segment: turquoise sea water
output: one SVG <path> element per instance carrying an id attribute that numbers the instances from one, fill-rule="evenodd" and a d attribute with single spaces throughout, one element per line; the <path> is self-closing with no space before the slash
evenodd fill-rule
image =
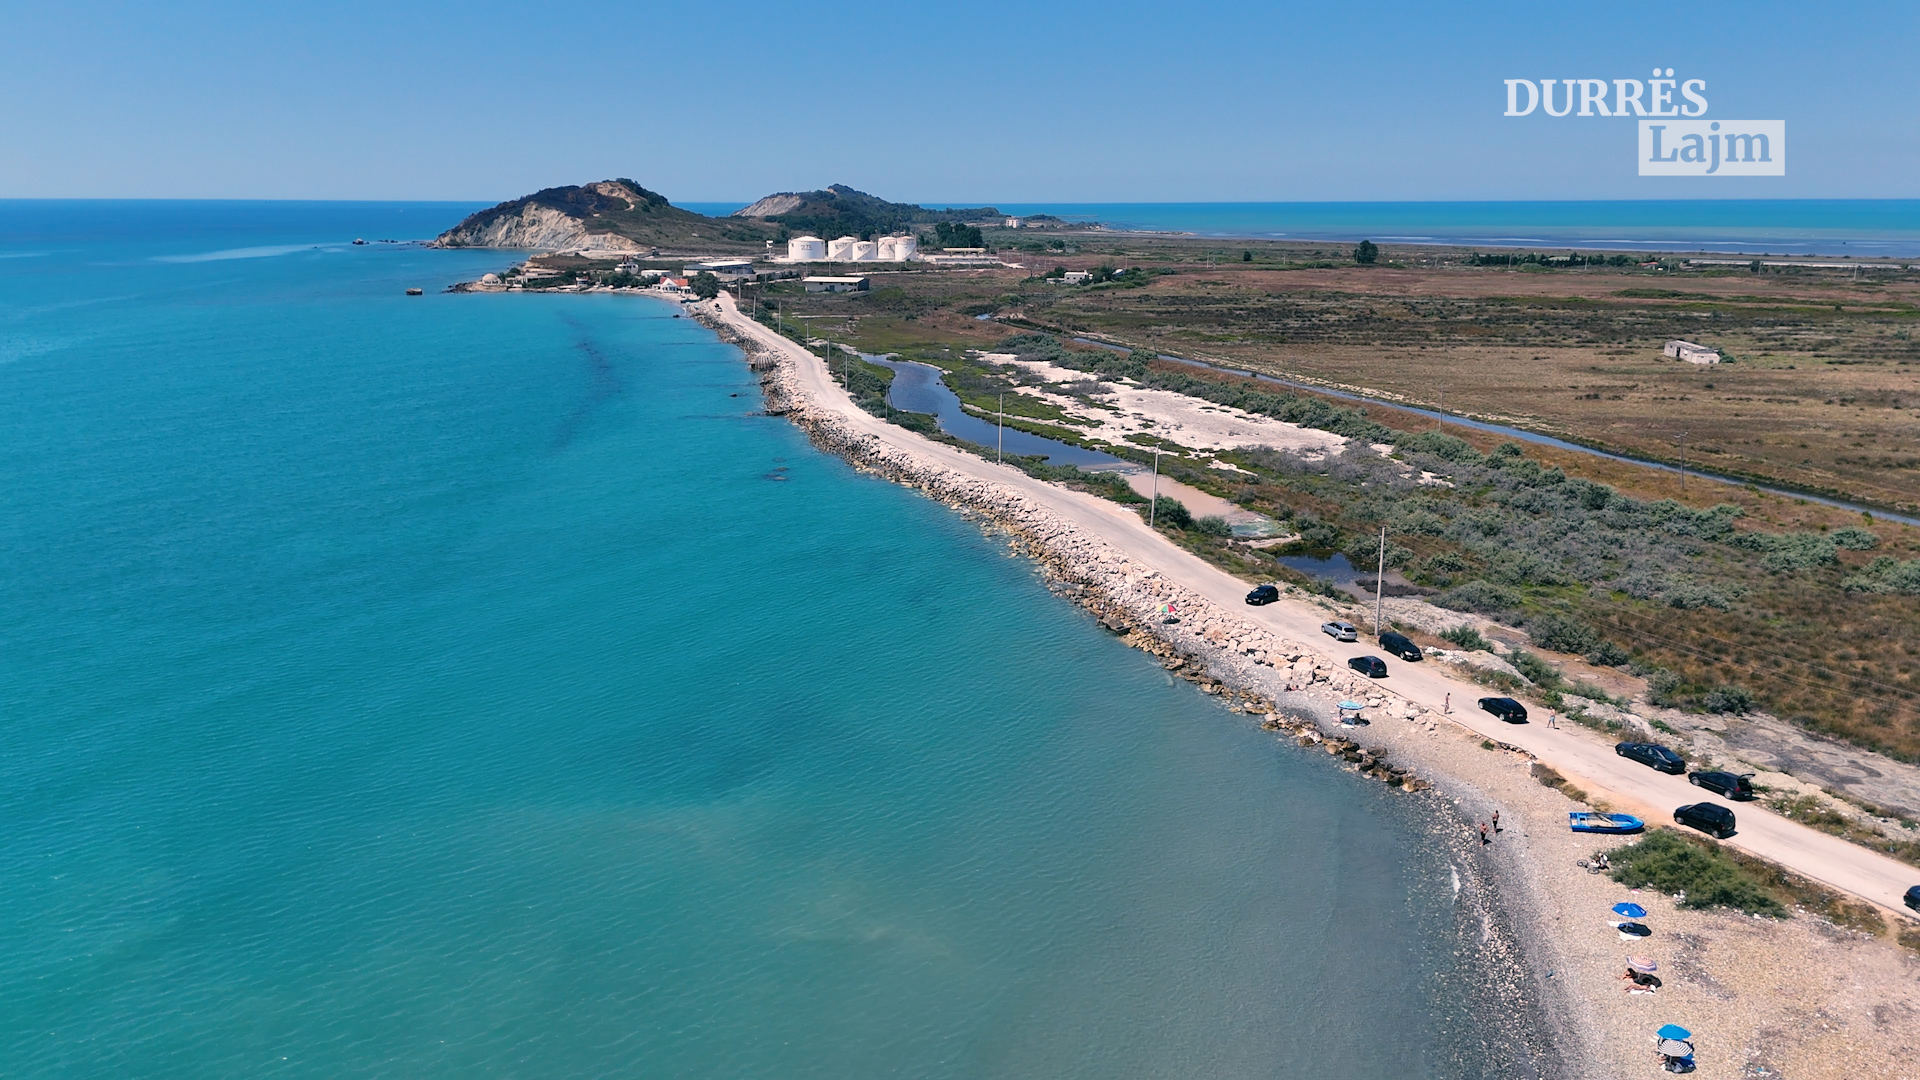
<path id="1" fill-rule="evenodd" d="M 441 286 L 503 264 L 502 255 L 345 241 L 432 235 L 466 207 L 0 203 L 0 821 L 0 1076 L 1445 1077 L 1511 1075 L 1515 1050 L 1474 1014 L 1480 925 L 1453 895 L 1449 852 L 1420 808 L 1266 736 L 1110 638 L 968 520 L 814 451 L 786 421 L 754 415 L 758 391 L 734 352 L 665 304 L 629 297 L 439 295 Z"/>

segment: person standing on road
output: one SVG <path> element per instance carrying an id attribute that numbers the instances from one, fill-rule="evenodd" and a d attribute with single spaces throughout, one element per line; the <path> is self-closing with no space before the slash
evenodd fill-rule
<path id="1" fill-rule="evenodd" d="M 1491 819 L 1493 832 L 1500 833 L 1500 815 L 1497 809 L 1492 812 Z"/>
<path id="2" fill-rule="evenodd" d="M 1549 728 L 1558 729 L 1557 718 L 1557 710 L 1550 710 L 1549 717 Z"/>
<path id="3" fill-rule="evenodd" d="M 1490 844 L 1489 827 L 1487 823 L 1483 821 L 1478 825 L 1481 841 L 1484 847 Z"/>
<path id="4" fill-rule="evenodd" d="M 1443 713 L 1450 714 L 1450 692 L 1445 694 L 1443 701 Z"/>

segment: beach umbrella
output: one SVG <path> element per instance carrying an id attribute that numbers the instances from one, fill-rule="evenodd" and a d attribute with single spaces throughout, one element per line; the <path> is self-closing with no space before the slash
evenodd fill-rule
<path id="1" fill-rule="evenodd" d="M 1361 710 L 1365 707 L 1363 704 L 1351 701 L 1344 701 L 1338 704 L 1338 708 L 1344 710 Z"/>
<path id="2" fill-rule="evenodd" d="M 1687 1040 L 1692 1038 L 1692 1034 L 1689 1030 L 1674 1024 L 1669 1023 L 1661 1027 L 1655 1034 L 1663 1040 Z"/>
<path id="3" fill-rule="evenodd" d="M 1633 955 L 1628 957 L 1627 964 L 1631 969 L 1645 973 L 1651 973 L 1658 970 L 1657 962 L 1652 958 L 1640 955 Z"/>
<path id="4" fill-rule="evenodd" d="M 1640 905 L 1629 902 L 1623 902 L 1613 906 L 1612 911 L 1626 918 L 1635 919 L 1645 917 L 1647 913 L 1646 909 Z"/>

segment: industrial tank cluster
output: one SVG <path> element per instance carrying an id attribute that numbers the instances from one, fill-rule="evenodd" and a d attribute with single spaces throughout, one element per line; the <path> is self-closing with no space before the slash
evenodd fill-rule
<path id="1" fill-rule="evenodd" d="M 904 262 L 913 259 L 917 249 L 917 239 L 912 236 L 884 236 L 875 241 L 864 241 L 847 235 L 828 242 L 816 237 L 804 236 L 788 241 L 788 262 L 854 262 L 873 261 Z"/>

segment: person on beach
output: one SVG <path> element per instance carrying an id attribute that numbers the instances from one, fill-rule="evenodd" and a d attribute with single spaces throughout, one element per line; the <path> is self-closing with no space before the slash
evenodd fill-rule
<path id="1" fill-rule="evenodd" d="M 1450 692 L 1445 695 L 1443 701 L 1443 713 L 1450 714 Z"/>
<path id="2" fill-rule="evenodd" d="M 1550 710 L 1549 717 L 1549 727 L 1556 729 L 1558 728 L 1557 719 L 1557 710 Z"/>
<path id="3" fill-rule="evenodd" d="M 1493 832 L 1498 833 L 1501 831 L 1500 826 L 1500 812 L 1496 810 L 1492 812 L 1491 820 Z"/>
<path id="4" fill-rule="evenodd" d="M 1485 846 L 1490 844 L 1489 826 L 1485 821 L 1478 824 L 1481 842 Z"/>

